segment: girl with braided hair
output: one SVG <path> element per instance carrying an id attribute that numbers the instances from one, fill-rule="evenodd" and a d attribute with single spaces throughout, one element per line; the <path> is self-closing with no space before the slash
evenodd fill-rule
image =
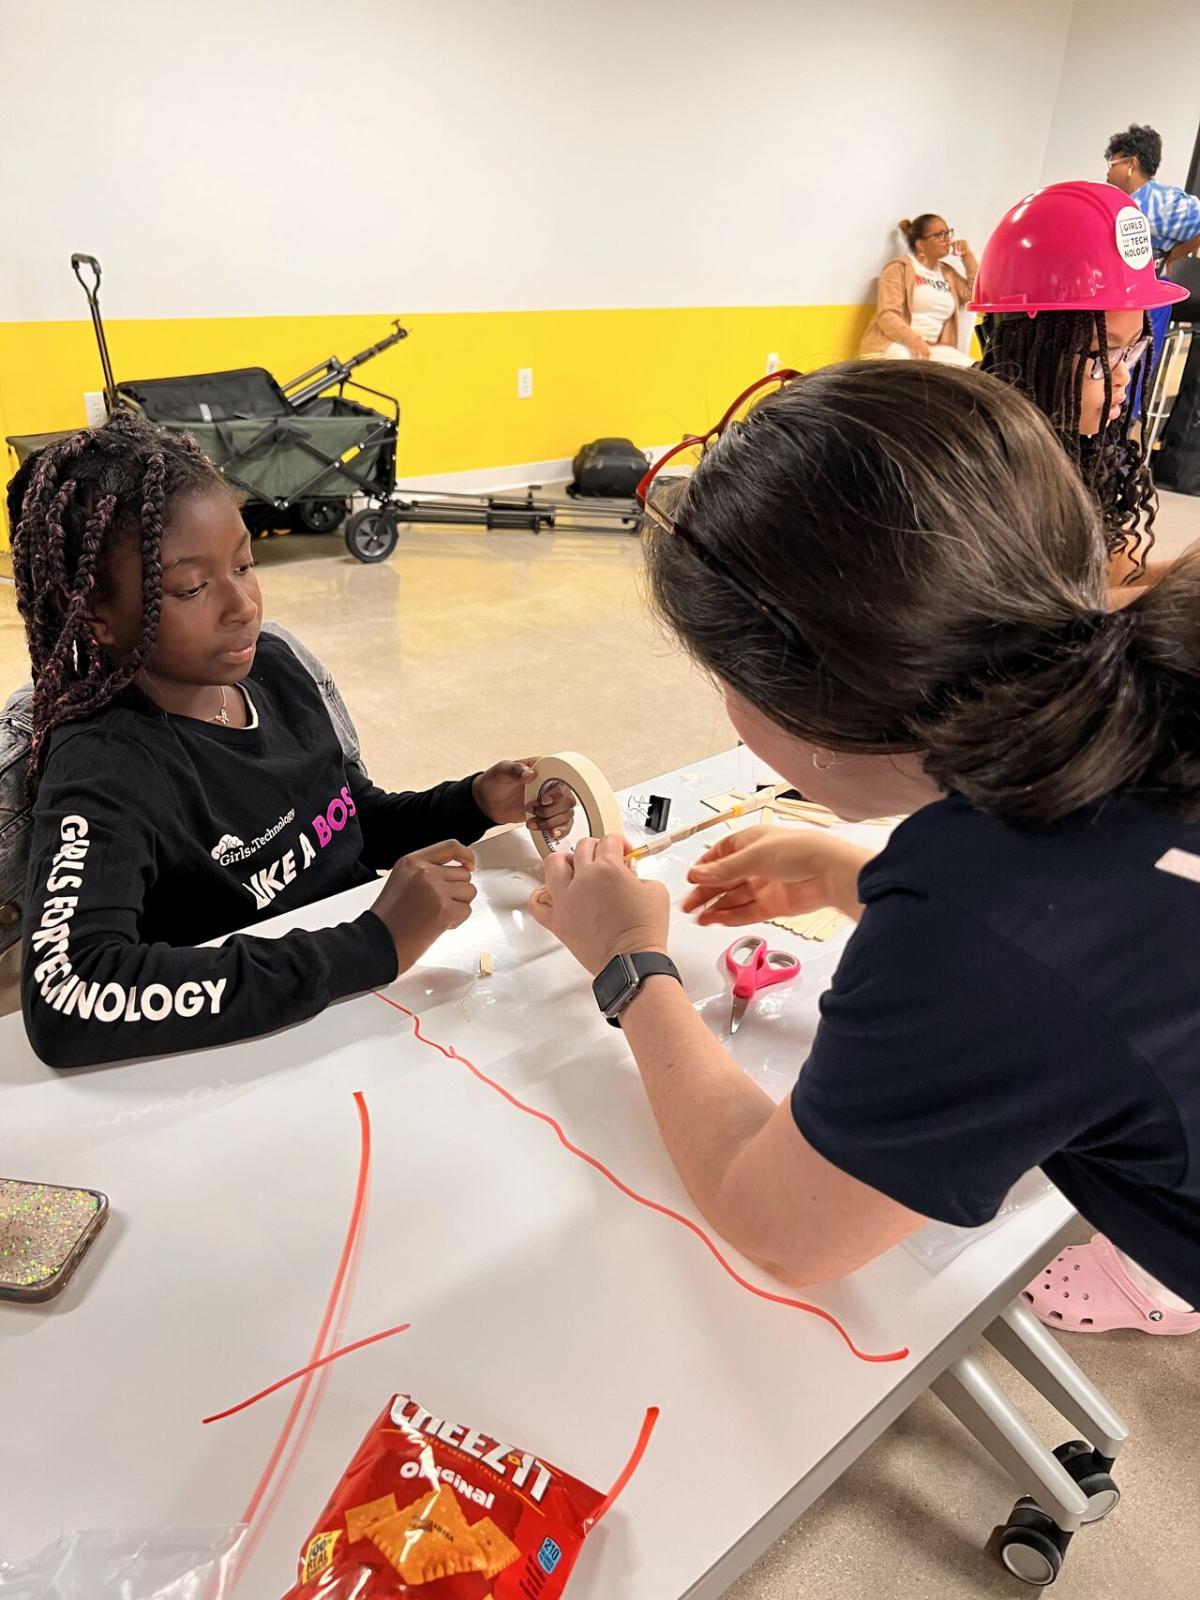
<path id="1" fill-rule="evenodd" d="M 35 789 L 21 998 L 31 1042 L 50 1066 L 68 1067 L 234 1041 L 306 1018 L 342 996 L 393 981 L 445 930 L 467 919 L 473 898 L 471 842 L 496 822 L 525 822 L 542 830 L 567 827 L 570 803 L 557 791 L 525 815 L 526 761 L 509 761 L 423 793 L 384 793 L 346 760 L 318 686 L 285 640 L 260 633 L 262 603 L 248 535 L 234 498 L 196 443 L 120 411 L 105 426 L 64 437 L 28 460 L 10 486 L 14 575 L 33 671 L 30 777 Z M 342 926 L 267 939 L 237 934 L 217 950 L 188 947 L 389 873 L 371 910 Z"/>
<path id="2" fill-rule="evenodd" d="M 1135 428 L 1139 374 L 1148 372 L 1154 359 L 1148 311 L 1186 297 L 1186 289 L 1156 277 L 1149 224 L 1138 209 L 1113 185 L 1075 182 L 1051 185 L 1023 199 L 998 225 L 983 251 L 971 310 L 991 314 L 981 368 L 1022 391 L 1047 417 L 1101 513 L 1112 589 L 1151 582 L 1161 568 L 1146 570 L 1158 502 L 1144 450 Z"/>

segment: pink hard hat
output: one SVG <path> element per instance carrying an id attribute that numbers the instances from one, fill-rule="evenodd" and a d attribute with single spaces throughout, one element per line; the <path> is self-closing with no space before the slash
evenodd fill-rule
<path id="1" fill-rule="evenodd" d="M 1051 185 L 1030 193 L 1006 214 L 984 246 L 970 309 L 975 312 L 1120 311 L 1153 309 L 1188 298 L 1184 286 L 1156 277 L 1149 222 L 1126 193 L 1107 183 L 1075 181 Z"/>

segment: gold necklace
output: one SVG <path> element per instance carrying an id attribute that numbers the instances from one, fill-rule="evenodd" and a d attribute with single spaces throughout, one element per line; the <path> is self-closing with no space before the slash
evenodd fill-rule
<path id="1" fill-rule="evenodd" d="M 221 706 L 218 712 L 208 719 L 211 723 L 230 727 L 230 720 L 227 708 L 227 699 L 225 686 L 221 686 Z"/>

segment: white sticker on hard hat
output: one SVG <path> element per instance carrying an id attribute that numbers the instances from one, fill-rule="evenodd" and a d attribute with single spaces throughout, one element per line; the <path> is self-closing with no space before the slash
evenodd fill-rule
<path id="1" fill-rule="evenodd" d="M 1121 208 L 1116 217 L 1116 239 L 1117 247 L 1124 261 L 1133 268 L 1143 268 L 1153 261 L 1153 253 L 1149 223 L 1146 217 L 1137 207 L 1130 205 Z"/>

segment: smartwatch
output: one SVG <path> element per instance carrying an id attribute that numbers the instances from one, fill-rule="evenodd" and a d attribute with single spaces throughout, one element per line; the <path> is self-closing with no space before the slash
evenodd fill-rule
<path id="1" fill-rule="evenodd" d="M 619 1027 L 621 1014 L 636 996 L 646 978 L 653 975 L 666 975 L 683 984 L 678 969 L 668 956 L 657 953 L 644 952 L 633 954 L 619 954 L 605 967 L 593 982 L 593 991 L 599 1008 L 611 1025 Z"/>

